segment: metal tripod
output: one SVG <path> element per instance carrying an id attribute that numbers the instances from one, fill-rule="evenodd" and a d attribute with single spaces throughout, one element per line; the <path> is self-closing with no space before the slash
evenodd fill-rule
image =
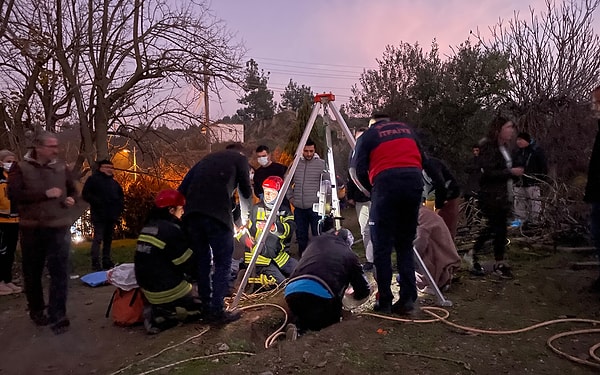
<path id="1" fill-rule="evenodd" d="M 341 219 L 339 201 L 337 193 L 337 187 L 331 136 L 329 109 L 332 112 L 346 139 L 354 150 L 356 143 L 354 137 L 340 113 L 333 103 L 335 96 L 331 93 L 328 94 L 317 94 L 314 99 L 313 109 L 294 155 L 294 159 L 288 170 L 281 188 L 265 224 L 265 228 L 269 228 L 274 223 L 278 210 L 281 205 L 288 190 L 300 160 L 304 148 L 319 113 L 323 109 L 323 120 L 327 145 L 326 158 L 327 171 L 331 182 L 331 204 L 330 213 L 334 220 L 335 229 L 341 229 Z M 256 262 L 263 249 L 268 231 L 262 231 L 255 246 L 256 250 L 252 257 L 232 303 L 228 309 L 233 310 L 237 308 L 248 281 L 254 270 Z M 416 258 L 426 275 L 430 285 L 435 289 L 438 302 L 441 306 L 452 306 L 451 302 L 445 299 L 432 278 L 421 258 L 415 249 Z M 321 205 L 326 203 L 320 201 L 315 209 L 322 213 L 326 211 Z"/>

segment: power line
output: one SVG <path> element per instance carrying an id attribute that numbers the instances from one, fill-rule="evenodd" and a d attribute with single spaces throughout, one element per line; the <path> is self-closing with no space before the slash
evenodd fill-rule
<path id="1" fill-rule="evenodd" d="M 368 69 L 378 69 L 375 67 L 362 66 L 352 65 L 332 64 L 312 62 L 309 62 L 293 60 L 281 59 L 264 57 L 260 57 L 256 56 L 258 57 L 250 57 L 256 60 L 260 59 L 265 60 L 279 61 L 284 62 L 300 64 L 306 64 L 311 66 L 318 65 L 326 66 L 341 67 L 351 68 Z"/>

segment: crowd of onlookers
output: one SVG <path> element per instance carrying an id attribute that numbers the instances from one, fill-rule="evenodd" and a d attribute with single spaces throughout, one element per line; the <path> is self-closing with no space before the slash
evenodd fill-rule
<path id="1" fill-rule="evenodd" d="M 253 281 L 266 288 L 285 284 L 285 297 L 299 330 L 318 329 L 340 320 L 343 297 L 364 301 L 373 288 L 367 283 L 364 272 L 373 272 L 378 291 L 374 310 L 381 313 L 410 314 L 415 308 L 418 292 L 433 293 L 428 281 L 420 278 L 413 254 L 417 250 L 438 288 L 446 291 L 461 263 L 455 245 L 461 194 L 484 220 L 473 247 L 471 273 L 479 277 L 491 272 L 508 279 L 513 273 L 505 258 L 508 223 L 530 228 L 541 225 L 541 186 L 548 172 L 543 149 L 529 133 L 517 131 L 513 122 L 500 116 L 493 120 L 486 137 L 472 148 L 473 155 L 464 168 L 469 177 L 463 189 L 444 161 L 427 154 L 413 129 L 408 125 L 380 114 L 374 115 L 368 127 L 356 130 L 356 146 L 350 158 L 346 204 L 355 207 L 366 258 L 362 265 L 352 248 L 354 235 L 317 211 L 322 183 L 332 175 L 310 139 L 304 145 L 293 175 L 288 176 L 287 167 L 272 160 L 269 148 L 261 144 L 254 152 L 259 168 L 251 168 L 244 148 L 239 142 L 205 156 L 190 169 L 177 189 L 159 191 L 139 237 L 135 254 L 135 275 L 148 304 L 145 314 L 145 327 L 152 334 L 179 323 L 181 310 L 210 324 L 225 324 L 239 319 L 241 311 L 226 309 L 224 299 L 233 292 L 239 271 L 254 266 Z M 79 195 L 68 167 L 57 158 L 59 143 L 55 135 L 42 131 L 20 163 L 10 150 L 0 151 L 3 167 L 0 203 L 0 296 L 23 291 L 12 279 L 12 266 L 20 231 L 24 286 L 31 320 L 38 325 L 49 325 L 56 334 L 66 331 L 70 324 L 66 311 L 70 232 L 78 201 L 89 202 L 94 233 L 91 248 L 91 269 L 96 272 L 114 267 L 111 255 L 112 232 L 124 208 L 123 189 L 113 177 L 114 166 L 110 160 L 100 160 Z M 590 163 L 585 200 L 592 204 L 592 236 L 598 249 L 600 147 L 597 135 Z M 492 239 L 495 263 L 485 270 L 478 256 L 487 240 Z M 392 290 L 392 251 L 396 251 L 396 267 L 400 289 L 396 302 Z M 48 305 L 43 298 L 42 271 L 47 266 L 50 277 Z M 236 240 L 246 249 L 242 255 L 233 252 Z M 290 251 L 294 237 L 298 245 L 297 254 Z M 600 290 L 600 278 L 592 285 L 595 291 Z"/>

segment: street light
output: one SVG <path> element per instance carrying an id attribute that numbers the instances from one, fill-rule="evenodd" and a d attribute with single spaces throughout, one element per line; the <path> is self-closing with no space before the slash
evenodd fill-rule
<path id="1" fill-rule="evenodd" d="M 133 151 L 126 149 L 123 150 L 124 153 L 132 153 L 133 155 L 133 165 L 130 167 L 133 169 L 134 173 L 134 180 L 137 181 L 137 173 L 138 169 L 136 155 L 136 148 L 137 147 L 133 146 Z"/>

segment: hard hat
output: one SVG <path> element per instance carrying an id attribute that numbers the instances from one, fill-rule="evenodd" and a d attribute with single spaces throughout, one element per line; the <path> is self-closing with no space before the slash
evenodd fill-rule
<path id="1" fill-rule="evenodd" d="M 185 206 L 185 198 L 179 191 L 172 189 L 166 189 L 161 191 L 157 195 L 155 199 L 155 205 L 159 208 L 169 207 L 176 206 Z"/>
<path id="2" fill-rule="evenodd" d="M 262 186 L 264 188 L 270 188 L 279 191 L 283 185 L 284 182 L 282 178 L 277 176 L 269 176 L 263 181 Z"/>

